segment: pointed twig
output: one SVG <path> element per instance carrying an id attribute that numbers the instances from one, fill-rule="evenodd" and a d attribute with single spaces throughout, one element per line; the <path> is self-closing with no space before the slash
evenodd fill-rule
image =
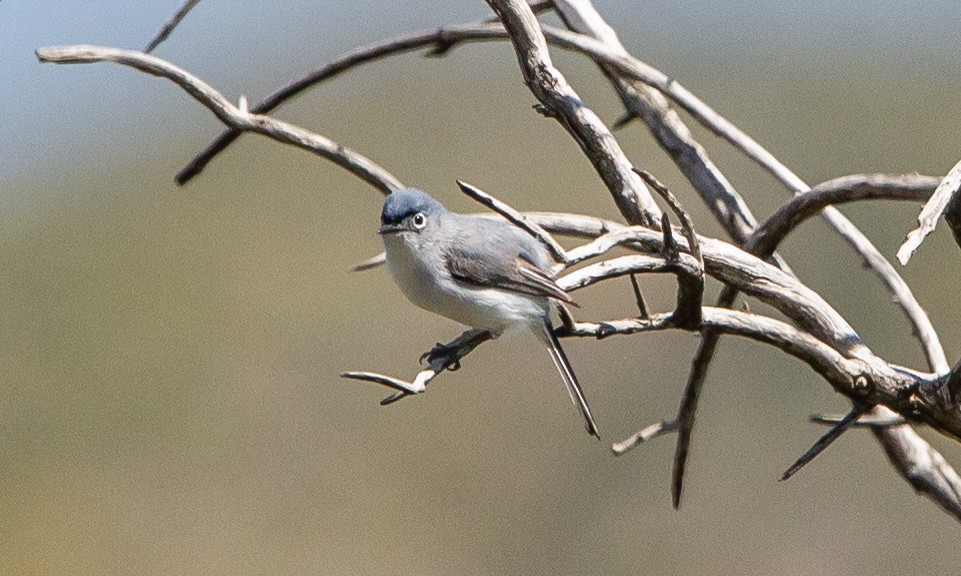
<path id="1" fill-rule="evenodd" d="M 914 175 L 893 175 L 876 174 L 848 176 L 831 180 L 817 186 L 809 193 L 796 196 L 756 229 L 743 248 L 761 258 L 772 256 L 780 243 L 802 222 L 835 204 L 873 199 L 916 200 L 932 192 L 934 183 L 930 177 Z M 672 480 L 672 499 L 676 509 L 679 505 L 682 493 L 684 476 L 700 392 L 721 336 L 712 330 L 702 332 L 702 339 L 694 358 L 677 416 L 679 427 Z M 928 321 L 919 336 L 931 364 L 937 367 L 945 355 L 936 334 Z M 731 307 L 739 293 L 734 287 L 726 286 L 718 297 L 716 307 Z M 924 327 L 923 323 L 915 325 Z"/>
<path id="2" fill-rule="evenodd" d="M 446 370 L 454 370 L 460 367 L 460 361 L 481 344 L 493 338 L 492 333 L 482 330 L 467 330 L 457 338 L 448 344 L 439 344 L 422 356 L 422 361 L 425 357 L 428 362 L 428 367 L 418 373 L 413 380 L 407 381 L 378 373 L 353 371 L 342 373 L 340 377 L 356 380 L 376 383 L 393 389 L 397 392 L 381 400 L 380 404 L 385 406 L 393 403 L 405 397 L 422 393 L 426 391 L 426 386 L 438 375 Z"/>
<path id="3" fill-rule="evenodd" d="M 646 170 L 640 170 L 636 168 L 631 169 L 640 176 L 645 183 L 662 197 L 679 219 L 683 230 L 688 241 L 689 250 L 692 256 L 699 261 L 703 262 L 700 251 L 700 247 L 694 227 L 693 220 L 670 190 Z"/>
<path id="4" fill-rule="evenodd" d="M 666 420 L 654 423 L 640 430 L 631 436 L 622 441 L 612 444 L 612 450 L 615 455 L 622 455 L 641 444 L 663 435 L 675 432 L 677 427 L 675 422 Z"/>
<path id="5" fill-rule="evenodd" d="M 884 415 L 864 414 L 852 424 L 852 427 L 859 428 L 883 428 L 905 424 L 905 419 L 898 415 Z M 810 416 L 810 421 L 817 424 L 834 426 L 843 421 L 849 415 L 834 415 L 814 414 Z"/>
<path id="6" fill-rule="evenodd" d="M 210 85 L 179 67 L 154 56 L 140 52 L 97 46 L 69 46 L 37 49 L 37 56 L 40 61 L 61 64 L 78 64 L 108 61 L 131 67 L 170 80 L 211 111 L 223 123 L 239 131 L 249 131 L 259 133 L 278 141 L 305 149 L 323 157 L 348 170 L 360 178 L 386 193 L 403 187 L 399 180 L 386 170 L 361 154 L 325 137 L 284 121 L 255 113 L 241 110 Z"/>
<path id="7" fill-rule="evenodd" d="M 897 253 L 897 257 L 902 266 L 906 265 L 913 254 L 924 240 L 935 228 L 939 220 L 953 199 L 957 199 L 961 193 L 961 160 L 948 173 L 937 187 L 937 189 L 923 208 L 918 218 L 919 227 L 909 233 Z"/>
<path id="8" fill-rule="evenodd" d="M 173 31 L 180 23 L 191 9 L 198 4 L 200 0 L 186 0 L 172 17 L 168 20 L 160 31 L 151 41 L 144 50 L 145 53 L 150 53 L 161 43 L 166 40 Z"/>
<path id="9" fill-rule="evenodd" d="M 510 222 L 523 230 L 541 242 L 548 250 L 556 261 L 565 265 L 568 261 L 567 254 L 563 247 L 544 229 L 504 202 L 497 199 L 476 187 L 457 179 L 457 184 L 464 194 L 501 215 Z"/>
<path id="10" fill-rule="evenodd" d="M 362 262 L 355 265 L 351 268 L 351 271 L 356 272 L 366 271 L 383 265 L 386 261 L 386 256 L 384 252 L 382 252 Z"/>
<path id="11" fill-rule="evenodd" d="M 825 434 L 793 464 L 780 476 L 780 481 L 784 481 L 789 479 L 835 441 L 856 422 L 865 411 L 865 408 L 861 406 L 855 406 L 848 414 Z"/>
<path id="12" fill-rule="evenodd" d="M 650 317 L 647 305 L 634 272 L 629 275 L 639 313 L 639 317 L 643 319 L 649 319 Z"/>

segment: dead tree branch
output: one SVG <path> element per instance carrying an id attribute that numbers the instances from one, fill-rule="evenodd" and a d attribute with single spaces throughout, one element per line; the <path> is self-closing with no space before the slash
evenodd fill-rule
<path id="1" fill-rule="evenodd" d="M 514 0 L 487 0 L 503 25 L 487 22 L 416 34 L 358 49 L 278 91 L 250 110 L 242 96 L 236 106 L 212 87 L 178 67 L 145 53 L 91 46 L 38 49 L 40 61 L 60 63 L 114 62 L 171 80 L 215 114 L 229 129 L 177 176 L 182 185 L 243 132 L 254 132 L 312 151 L 352 172 L 384 193 L 403 187 L 398 179 L 366 157 L 320 135 L 263 115 L 307 88 L 360 65 L 393 54 L 430 47 L 430 55 L 442 55 L 461 42 L 510 39 L 524 80 L 546 115 L 556 119 L 577 142 L 609 190 L 629 226 L 587 216 L 547 213 L 520 213 L 474 187 L 461 183 L 463 190 L 543 242 L 559 262 L 561 289 L 576 290 L 629 275 L 642 317 L 588 322 L 565 316 L 559 335 L 597 338 L 672 329 L 701 332 L 703 338 L 676 421 L 663 421 L 612 447 L 618 454 L 643 441 L 675 430 L 679 433 L 672 490 L 677 507 L 700 388 L 720 335 L 732 334 L 772 345 L 804 362 L 856 407 L 786 473 L 792 473 L 860 420 L 865 407 L 878 407 L 861 420 L 887 422 L 870 427 L 896 469 L 916 488 L 961 520 L 961 478 L 906 422 L 921 423 L 961 441 L 961 362 L 951 371 L 935 330 L 902 278 L 860 231 L 832 207 L 836 204 L 864 200 L 917 200 L 931 196 L 936 181 L 926 176 L 857 176 L 831 181 L 812 189 L 758 143 L 670 77 L 630 55 L 588 0 L 556 0 L 553 4 L 571 31 L 541 25 L 533 15 L 551 3 Z M 779 243 L 804 220 L 821 213 L 864 258 L 901 305 L 925 349 L 931 373 L 920 372 L 891 364 L 874 354 L 842 316 L 819 295 L 798 280 L 774 253 Z M 645 172 L 638 175 L 606 125 L 586 106 L 551 61 L 547 43 L 592 57 L 611 82 L 631 116 L 643 120 L 737 245 L 696 235 L 693 223 L 674 196 Z M 776 177 L 797 196 L 759 226 L 743 200 L 672 109 L 672 102 Z M 370 372 L 347 372 L 343 377 L 377 383 L 396 391 L 382 401 L 383 405 L 420 392 L 442 371 L 458 369 L 463 358 L 492 335 L 473 330 L 424 354 L 427 364 L 410 382 Z M 902 248 L 906 259 L 943 214 L 961 240 L 961 163 L 943 180 L 919 220 L 920 227 Z M 674 273 L 678 282 L 676 309 L 668 313 L 648 313 L 635 278 L 639 273 Z M 767 303 L 786 316 L 789 322 L 730 308 L 739 291 Z M 644 182 L 663 196 L 682 223 L 679 234 L 657 206 Z M 705 275 L 725 285 L 715 307 L 702 306 Z M 160 43 L 197 1 L 187 1 L 149 47 Z M 565 251 L 551 233 L 586 239 L 582 245 Z M 633 254 L 608 258 L 607 253 L 619 245 Z M 377 256 L 357 267 L 364 270 L 383 262 Z"/>
<path id="2" fill-rule="evenodd" d="M 948 172 L 929 201 L 922 210 L 918 218 L 919 227 L 908 234 L 904 242 L 898 251 L 897 257 L 902 266 L 907 264 L 913 254 L 924 240 L 935 228 L 939 219 L 949 208 L 958 206 L 958 199 L 961 195 L 961 161 Z M 955 233 L 955 239 L 959 238 L 958 232 L 961 228 L 950 222 Z M 953 221 L 957 222 L 957 217 L 953 217 Z"/>
<path id="3" fill-rule="evenodd" d="M 42 62 L 61 64 L 81 64 L 108 61 L 131 67 L 146 73 L 171 80 L 215 115 L 221 122 L 240 132 L 254 132 L 268 136 L 278 141 L 305 149 L 325 158 L 346 169 L 386 194 L 403 186 L 397 178 L 364 156 L 330 139 L 286 122 L 251 112 L 246 107 L 246 100 L 241 98 L 242 105 L 235 105 L 210 85 L 182 69 L 161 59 L 145 53 L 114 48 L 93 46 L 44 47 L 37 50 L 37 57 Z"/>
<path id="4" fill-rule="evenodd" d="M 559 71 L 553 65 L 541 27 L 529 6 L 521 0 L 487 0 L 498 15 L 513 44 L 525 83 L 548 113 L 559 121 L 577 142 L 611 192 L 619 209 L 628 223 L 658 226 L 660 212 L 646 187 L 631 169 L 632 165 L 609 130 L 595 113 L 588 108 Z"/>
<path id="5" fill-rule="evenodd" d="M 149 43 L 144 50 L 145 53 L 150 53 L 160 44 L 165 41 L 174 30 L 186 16 L 188 12 L 194 8 L 198 4 L 200 0 L 186 0 L 166 23 L 160 31 Z"/>

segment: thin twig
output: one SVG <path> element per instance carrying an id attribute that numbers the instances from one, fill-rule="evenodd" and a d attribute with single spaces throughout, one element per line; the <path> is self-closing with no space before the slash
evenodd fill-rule
<path id="1" fill-rule="evenodd" d="M 881 416 L 870 414 L 864 414 L 857 419 L 852 425 L 852 427 L 859 428 L 890 427 L 905 424 L 905 419 L 897 415 L 889 415 Z M 835 415 L 815 414 L 810 416 L 810 421 L 817 424 L 834 426 L 844 420 L 849 415 Z"/>
<path id="2" fill-rule="evenodd" d="M 914 253 L 923 241 L 935 228 L 939 220 L 954 198 L 955 200 L 961 192 L 961 160 L 948 173 L 937 187 L 937 189 L 923 208 L 918 218 L 919 227 L 909 233 L 897 253 L 897 257 L 902 266 L 906 265 Z"/>
<path id="3" fill-rule="evenodd" d="M 649 192 L 638 177 L 631 170 L 631 164 L 616 140 L 598 116 L 586 106 L 561 73 L 553 65 L 541 26 L 527 4 L 519 0 L 486 0 L 499 17 L 512 42 L 525 83 L 536 98 L 570 134 L 580 146 L 611 193 L 619 210 L 629 224 L 656 226 L 661 213 Z"/>
<path id="4" fill-rule="evenodd" d="M 168 20 L 160 31 L 151 41 L 144 50 L 145 53 L 150 53 L 160 44 L 168 38 L 168 37 L 184 18 L 190 10 L 196 6 L 200 0 L 186 0 L 172 17 Z"/>
<path id="5" fill-rule="evenodd" d="M 499 24 L 473 24 L 459 27 L 455 26 L 427 31 L 418 32 L 357 48 L 277 90 L 251 108 L 251 113 L 266 114 L 298 96 L 306 90 L 344 73 L 354 68 L 386 57 L 423 49 L 432 46 L 438 50 L 437 55 L 445 53 L 456 43 L 470 41 L 506 40 L 506 33 Z M 193 158 L 189 164 L 179 171 L 175 178 L 178 185 L 184 185 L 204 170 L 211 160 L 228 147 L 243 133 L 239 130 L 229 129 L 222 133 L 202 151 Z"/>
<path id="6" fill-rule="evenodd" d="M 501 215 L 510 222 L 523 230 L 541 242 L 548 250 L 556 261 L 563 264 L 567 264 L 568 260 L 567 254 L 563 247 L 546 231 L 537 224 L 532 222 L 522 214 L 504 202 L 497 199 L 476 187 L 465 182 L 457 180 L 457 184 L 462 191 L 471 198 Z"/>
<path id="7" fill-rule="evenodd" d="M 780 243 L 801 222 L 821 212 L 833 204 L 874 199 L 915 200 L 930 193 L 932 183 L 930 177 L 874 174 L 850 176 L 834 179 L 819 185 L 809 193 L 796 196 L 762 224 L 745 244 L 745 249 L 763 259 L 772 255 Z M 672 480 L 672 497 L 675 508 L 679 506 L 683 488 L 683 482 L 700 393 L 721 335 L 711 330 L 704 331 L 690 371 L 676 419 L 679 425 Z M 928 322 L 929 329 L 919 334 L 930 363 L 936 367 L 944 354 L 936 334 Z M 718 297 L 716 307 L 731 307 L 739 291 L 727 285 Z"/>
<path id="8" fill-rule="evenodd" d="M 340 374 L 343 378 L 376 383 L 395 389 L 395 393 L 382 399 L 380 404 L 385 406 L 393 403 L 405 397 L 422 393 L 426 391 L 426 385 L 445 370 L 455 370 L 459 368 L 461 360 L 481 344 L 493 338 L 490 332 L 472 329 L 466 331 L 460 336 L 448 344 L 439 344 L 421 357 L 428 359 L 428 367 L 418 372 L 414 379 L 407 381 L 378 373 L 368 372 L 347 372 Z"/>
<path id="9" fill-rule="evenodd" d="M 779 480 L 784 481 L 789 479 L 835 441 L 856 422 L 865 411 L 864 407 L 856 406 L 852 410 L 816 442 L 793 464 L 783 473 Z"/>
<path id="10" fill-rule="evenodd" d="M 666 420 L 654 423 L 640 430 L 623 441 L 612 444 L 612 450 L 615 455 L 622 455 L 638 445 L 649 441 L 660 436 L 674 432 L 677 427 L 675 422 Z"/>
<path id="11" fill-rule="evenodd" d="M 351 271 L 355 272 L 366 271 L 383 265 L 386 261 L 385 253 L 382 252 L 352 267 Z"/>
<path id="12" fill-rule="evenodd" d="M 697 260 L 687 254 L 679 254 L 676 259 L 652 255 L 634 255 L 620 256 L 592 264 L 567 273 L 558 278 L 558 284 L 566 291 L 575 291 L 595 284 L 599 282 L 622 276 L 643 273 L 670 273 L 681 276 L 697 277 L 702 270 Z"/>
<path id="13" fill-rule="evenodd" d="M 703 262 L 700 252 L 699 244 L 692 219 L 671 191 L 662 183 L 646 170 L 640 170 L 636 168 L 631 169 L 640 176 L 645 183 L 662 197 L 681 222 L 681 226 L 685 233 L 688 242 L 691 255 L 699 261 Z"/>
<path id="14" fill-rule="evenodd" d="M 143 72 L 169 79 L 212 112 L 223 123 L 239 131 L 249 131 L 263 134 L 281 142 L 303 148 L 323 157 L 346 169 L 385 193 L 404 187 L 396 177 L 366 157 L 330 139 L 286 122 L 247 111 L 233 104 L 213 87 L 182 69 L 161 59 L 145 53 L 106 47 L 88 46 L 69 46 L 37 49 L 37 56 L 40 61 L 61 64 L 79 64 L 108 61 L 132 67 Z"/>
<path id="15" fill-rule="evenodd" d="M 635 273 L 630 273 L 629 275 L 632 287 L 639 313 L 639 317 L 645 319 L 649 319 L 649 314 L 648 307 L 645 300 L 636 277 Z"/>

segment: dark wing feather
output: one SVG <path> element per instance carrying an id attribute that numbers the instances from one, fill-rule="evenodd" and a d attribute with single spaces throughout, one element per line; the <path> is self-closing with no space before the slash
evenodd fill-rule
<path id="1" fill-rule="evenodd" d="M 530 262 L 521 256 L 517 258 L 518 268 L 518 273 L 531 283 L 542 290 L 543 294 L 574 306 L 578 306 L 569 295 L 561 288 L 556 284 L 554 280 Z"/>
<path id="2" fill-rule="evenodd" d="M 528 258 L 526 254 L 506 254 L 493 248 L 488 244 L 486 248 L 470 242 L 453 242 L 445 255 L 447 269 L 453 278 L 462 282 L 479 287 L 503 289 L 525 294 L 553 298 L 576 306 L 570 296 L 560 288 L 548 274 Z"/>

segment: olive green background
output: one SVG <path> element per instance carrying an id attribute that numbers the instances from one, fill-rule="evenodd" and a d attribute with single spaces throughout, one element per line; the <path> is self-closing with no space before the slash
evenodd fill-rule
<path id="1" fill-rule="evenodd" d="M 215 118 L 170 83 L 113 65 L 67 67 L 38 64 L 31 53 L 37 46 L 84 42 L 141 48 L 179 4 L 5 2 L 0 5 L 0 382 L 0 574 L 951 574 L 961 565 L 958 524 L 898 478 L 869 434 L 853 430 L 787 484 L 776 477 L 824 431 L 807 422 L 810 413 L 843 411 L 848 404 L 802 364 L 758 343 L 724 340 L 702 399 L 683 507 L 673 512 L 668 491 L 674 439 L 664 437 L 617 459 L 608 444 L 675 412 L 697 338 L 684 332 L 565 343 L 594 408 L 604 441 L 594 442 L 585 433 L 545 352 L 524 335 L 487 344 L 431 385 L 429 393 L 382 409 L 383 388 L 337 378 L 345 370 L 370 370 L 411 378 L 420 353 L 461 329 L 408 304 L 383 269 L 353 275 L 348 268 L 378 252 L 379 193 L 325 160 L 248 135 L 184 189 L 173 185 L 173 174 L 220 130 Z M 952 3 L 768 3 L 747 8 L 732 2 L 597 2 L 633 53 L 673 76 L 765 145 L 810 183 L 849 173 L 880 171 L 943 174 L 961 157 L 958 7 Z M 347 144 L 458 210 L 478 210 L 453 184 L 468 180 L 521 209 L 573 211 L 617 217 L 612 201 L 575 144 L 557 124 L 536 114 L 507 43 L 461 46 L 443 60 L 407 55 L 368 66 L 306 95 L 277 114 Z M 252 100 L 355 46 L 407 31 L 487 17 L 485 3 L 206 2 L 156 52 L 206 79 L 235 101 L 243 93 Z M 811 221 L 785 244 L 784 253 L 796 271 L 844 314 L 877 352 L 895 362 L 922 369 L 924 360 L 905 320 L 870 272 L 824 224 Z M 959 251 L 946 230 L 938 229 L 903 273 L 938 328 L 950 360 L 961 356 L 958 302 Z M 715 137 L 696 127 L 694 132 L 762 219 L 788 198 L 785 189 Z M 628 156 L 673 187 L 705 235 L 722 234 L 677 172 L 638 123 L 617 134 Z M 920 206 L 855 206 L 844 209 L 891 258 Z M 555 50 L 555 61 L 585 101 L 608 123 L 620 115 L 618 102 L 591 63 Z M 601 319 L 634 313 L 627 281 L 579 293 L 579 317 Z M 671 306 L 672 280 L 644 279 L 645 292 L 659 310 Z M 923 431 L 954 465 L 961 466 L 958 444 Z"/>

